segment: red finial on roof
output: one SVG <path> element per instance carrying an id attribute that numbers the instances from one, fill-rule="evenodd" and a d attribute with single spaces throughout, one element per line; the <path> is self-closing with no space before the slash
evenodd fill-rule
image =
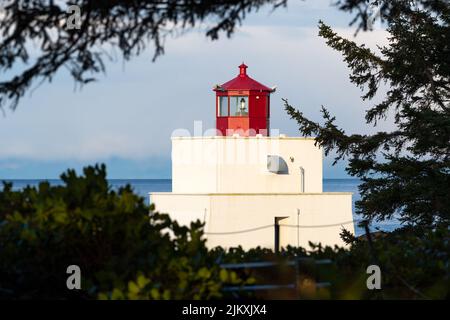
<path id="1" fill-rule="evenodd" d="M 264 91 L 273 92 L 272 89 L 260 83 L 248 76 L 246 70 L 248 66 L 243 63 L 239 67 L 240 72 L 238 76 L 231 80 L 221 85 L 215 87 L 214 90 L 217 91 L 243 90 L 251 90 Z"/>
<path id="2" fill-rule="evenodd" d="M 238 74 L 242 77 L 245 77 L 247 75 L 246 72 L 247 67 L 248 69 L 247 65 L 244 64 L 244 61 L 239 67 L 240 70 L 240 74 Z"/>

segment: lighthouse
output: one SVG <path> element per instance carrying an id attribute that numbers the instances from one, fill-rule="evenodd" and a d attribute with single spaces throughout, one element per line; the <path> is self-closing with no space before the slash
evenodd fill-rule
<path id="1" fill-rule="evenodd" d="M 268 135 L 270 127 L 270 93 L 276 91 L 264 85 L 251 78 L 247 73 L 247 67 L 243 62 L 239 67 L 239 74 L 231 80 L 221 85 L 215 86 L 214 90 L 216 93 L 216 127 L 219 133 L 223 135 L 229 135 L 238 134 L 242 136 L 254 136 L 257 134 Z"/>
<path id="2" fill-rule="evenodd" d="M 304 137 L 291 137 L 281 134 L 271 134 L 270 115 L 274 111 L 270 99 L 275 91 L 250 77 L 247 72 L 248 66 L 242 63 L 236 76 L 223 84 L 214 86 L 215 102 L 210 108 L 210 114 L 216 116 L 216 136 L 172 136 L 172 192 L 152 192 L 149 196 L 157 211 L 166 213 L 183 225 L 189 225 L 191 221 L 200 220 L 205 224 L 205 234 L 208 247 L 222 246 L 226 248 L 240 246 L 246 249 L 257 247 L 296 246 L 308 247 L 309 242 L 320 243 L 324 245 L 345 245 L 339 236 L 342 226 L 354 233 L 352 213 L 352 194 L 347 192 L 322 192 L 323 150 L 315 144 L 314 138 Z"/>

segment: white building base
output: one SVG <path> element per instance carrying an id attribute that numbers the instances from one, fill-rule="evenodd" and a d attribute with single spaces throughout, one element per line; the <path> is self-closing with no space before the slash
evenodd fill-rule
<path id="1" fill-rule="evenodd" d="M 187 225 L 192 221 L 197 219 L 205 223 L 205 229 L 208 247 L 222 246 L 226 248 L 240 246 L 246 249 L 257 247 L 274 248 L 274 217 L 287 217 L 280 221 L 280 246 L 285 247 L 289 245 L 309 248 L 309 242 L 332 246 L 336 245 L 341 246 L 346 245 L 339 236 L 342 226 L 354 233 L 351 203 L 351 193 L 293 193 L 271 194 L 187 194 L 165 193 L 151 193 L 151 201 L 156 204 L 156 210 L 163 213 L 167 213 L 181 224 Z"/>
<path id="2" fill-rule="evenodd" d="M 280 223 L 280 244 L 283 248 L 289 245 L 308 248 L 310 242 L 326 245 L 345 245 L 339 236 L 342 226 L 354 233 L 351 193 L 322 193 L 322 171 L 323 153 L 312 138 L 278 137 L 172 137 L 172 193 L 150 193 L 150 201 L 155 204 L 157 212 L 167 213 L 181 224 L 187 225 L 194 220 L 204 221 L 208 247 L 222 246 L 226 248 L 240 246 L 246 249 L 257 247 L 274 248 L 274 218 L 286 217 Z"/>

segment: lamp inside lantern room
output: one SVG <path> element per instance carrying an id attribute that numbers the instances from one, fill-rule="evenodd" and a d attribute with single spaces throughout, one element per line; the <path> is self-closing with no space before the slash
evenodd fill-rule
<path id="1" fill-rule="evenodd" d="M 246 103 L 244 98 L 241 98 L 240 103 L 240 108 L 241 114 L 244 114 L 246 109 Z"/>

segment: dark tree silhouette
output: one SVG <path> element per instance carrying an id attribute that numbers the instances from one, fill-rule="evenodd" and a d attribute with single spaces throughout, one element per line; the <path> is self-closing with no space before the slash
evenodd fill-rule
<path id="1" fill-rule="evenodd" d="M 43 81 L 50 81 L 57 71 L 64 67 L 69 71 L 76 83 L 82 85 L 94 80 L 94 74 L 105 71 L 104 59 L 113 59 L 117 50 L 125 61 L 138 55 L 151 43 L 154 47 L 153 61 L 164 52 L 164 38 L 171 34 L 183 31 L 207 23 L 206 36 L 213 40 L 217 39 L 222 32 L 229 37 L 249 12 L 256 11 L 266 5 L 275 8 L 286 4 L 286 0 L 244 0 L 240 1 L 212 0 L 207 1 L 191 0 L 161 0 L 157 1 L 137 0 L 132 1 L 118 0 L 78 0 L 64 1 L 38 0 L 30 1 L 13 0 L 6 2 L 0 14 L 0 71 L 3 79 L 8 70 L 12 75 L 8 80 L 0 79 L 0 108 L 6 104 L 15 109 L 20 99 L 34 84 Z M 66 23 L 70 15 L 67 11 L 69 5 L 77 5 L 81 10 L 80 29 L 68 29 Z"/>

